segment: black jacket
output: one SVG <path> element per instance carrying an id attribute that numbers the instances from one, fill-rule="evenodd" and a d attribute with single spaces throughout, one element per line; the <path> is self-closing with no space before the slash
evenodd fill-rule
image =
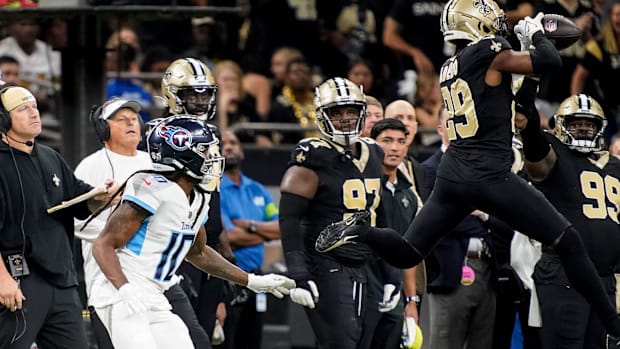
<path id="1" fill-rule="evenodd" d="M 9 253 L 20 252 L 24 248 L 27 263 L 31 269 L 35 269 L 49 282 L 59 287 L 68 287 L 77 285 L 72 249 L 74 233 L 74 218 L 85 219 L 91 214 L 85 202 L 48 214 L 47 209 L 91 190 L 91 186 L 76 178 L 64 159 L 53 149 L 35 142 L 31 155 L 10 147 L 5 142 L 0 142 L 0 217 L 0 251 L 4 259 Z"/>

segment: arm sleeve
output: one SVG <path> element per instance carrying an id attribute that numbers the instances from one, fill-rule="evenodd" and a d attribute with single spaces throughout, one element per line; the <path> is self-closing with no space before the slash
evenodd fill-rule
<path id="1" fill-rule="evenodd" d="M 550 150 L 550 145 L 546 139 L 540 126 L 540 117 L 534 103 L 538 84 L 535 80 L 525 77 L 521 88 L 515 97 L 516 110 L 525 115 L 528 121 L 526 126 L 520 133 L 523 140 L 523 152 L 526 159 L 532 162 L 538 162 L 546 157 Z"/>
<path id="2" fill-rule="evenodd" d="M 547 74 L 557 72 L 559 72 L 562 66 L 562 60 L 556 48 L 546 37 L 542 32 L 536 32 L 532 38 L 533 44 L 536 48 L 534 50 L 530 50 L 530 54 L 533 68 L 533 72 L 537 75 Z"/>
<path id="3" fill-rule="evenodd" d="M 220 192 L 216 191 L 211 193 L 209 212 L 208 216 L 209 218 L 206 223 L 205 226 L 207 237 L 207 245 L 215 249 L 219 243 L 219 237 L 223 230 L 223 220 L 221 212 L 221 201 Z"/>
<path id="4" fill-rule="evenodd" d="M 284 251 L 284 255 L 288 268 L 290 277 L 296 280 L 301 280 L 308 279 L 309 275 L 305 261 L 304 242 L 302 234 L 300 230 L 300 217 L 305 213 L 309 206 L 310 200 L 301 196 L 285 192 L 281 194 L 280 204 L 281 210 L 280 209 L 279 221 L 281 233 L 282 245 Z"/>

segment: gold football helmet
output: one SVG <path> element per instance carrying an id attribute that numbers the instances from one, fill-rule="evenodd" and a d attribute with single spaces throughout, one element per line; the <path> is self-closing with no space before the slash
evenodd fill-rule
<path id="1" fill-rule="evenodd" d="M 604 113 L 599 103 L 590 96 L 583 94 L 577 94 L 569 97 L 562 102 L 553 118 L 549 121 L 549 125 L 552 129 L 555 136 L 570 148 L 585 153 L 602 150 L 604 145 L 603 132 L 607 124 Z M 586 119 L 594 122 L 596 129 L 594 132 L 584 132 L 578 127 L 570 124 L 575 119 Z"/>
<path id="2" fill-rule="evenodd" d="M 165 72 L 161 84 L 162 94 L 172 114 L 188 114 L 195 115 L 202 119 L 209 120 L 215 118 L 216 104 L 216 96 L 217 88 L 213 74 L 206 65 L 199 60 L 194 58 L 181 58 L 172 62 Z"/>
<path id="3" fill-rule="evenodd" d="M 497 3 L 492 0 L 451 0 L 445 5 L 440 22 L 442 33 L 443 31 L 444 41 L 451 42 L 457 40 L 476 41 L 485 36 L 498 34 L 501 35 L 507 31 L 506 26 L 506 18 L 504 13 Z"/>
<path id="4" fill-rule="evenodd" d="M 316 109 L 316 123 L 321 133 L 326 137 L 337 143 L 345 146 L 356 141 L 364 126 L 364 121 L 366 113 L 366 98 L 361 88 L 357 86 L 349 80 L 341 77 L 337 77 L 325 81 L 315 89 L 314 101 Z M 356 109 L 355 118 L 351 118 L 347 113 L 336 121 L 333 116 L 336 108 L 342 107 L 352 107 Z"/>

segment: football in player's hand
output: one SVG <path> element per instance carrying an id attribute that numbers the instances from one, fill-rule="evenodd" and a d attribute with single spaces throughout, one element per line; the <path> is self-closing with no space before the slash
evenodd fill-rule
<path id="1" fill-rule="evenodd" d="M 582 31 L 578 28 L 574 22 L 564 16 L 556 14 L 545 14 L 541 20 L 545 36 L 552 41 L 557 49 L 560 50 L 569 47 L 580 39 L 582 35 Z"/>

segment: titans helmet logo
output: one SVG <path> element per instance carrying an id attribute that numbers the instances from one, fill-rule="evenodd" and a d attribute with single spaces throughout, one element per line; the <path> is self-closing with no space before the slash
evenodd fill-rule
<path id="1" fill-rule="evenodd" d="M 192 143 L 192 137 L 191 133 L 187 130 L 183 128 L 174 126 L 164 126 L 159 129 L 158 135 L 167 141 L 165 142 L 170 145 L 174 150 L 181 151 L 189 149 Z"/>

